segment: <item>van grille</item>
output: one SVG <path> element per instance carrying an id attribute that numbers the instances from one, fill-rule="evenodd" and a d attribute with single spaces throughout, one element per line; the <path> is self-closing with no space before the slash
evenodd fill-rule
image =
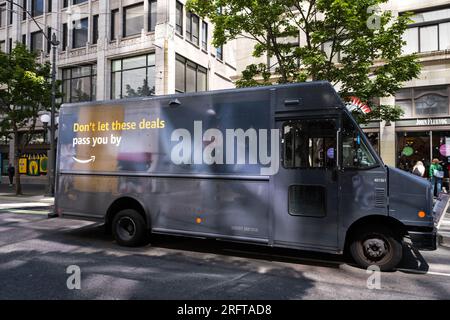
<path id="1" fill-rule="evenodd" d="M 385 189 L 383 188 L 376 188 L 375 191 L 375 207 L 380 207 L 384 208 L 385 206 L 385 200 L 386 198 L 385 193 Z"/>

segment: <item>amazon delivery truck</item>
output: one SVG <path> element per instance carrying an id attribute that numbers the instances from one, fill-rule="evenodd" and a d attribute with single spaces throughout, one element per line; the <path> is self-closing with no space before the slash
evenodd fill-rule
<path id="1" fill-rule="evenodd" d="M 348 250 L 360 266 L 378 265 L 382 270 L 394 269 L 402 257 L 402 242 L 407 236 L 418 249 L 436 250 L 436 231 L 432 209 L 431 184 L 425 180 L 395 168 L 385 166 L 331 85 L 325 81 L 306 83 L 106 101 L 66 104 L 60 110 L 57 158 L 55 213 L 61 217 L 102 221 L 110 228 L 118 244 L 128 246 L 144 244 L 150 233 L 190 236 L 245 242 L 270 246 L 336 253 Z"/>

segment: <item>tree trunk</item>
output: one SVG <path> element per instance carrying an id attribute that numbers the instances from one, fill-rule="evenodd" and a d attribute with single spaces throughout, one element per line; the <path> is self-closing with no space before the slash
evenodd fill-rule
<path id="1" fill-rule="evenodd" d="M 19 134 L 18 130 L 14 130 L 14 148 L 15 162 L 14 167 L 15 165 L 15 178 L 16 182 L 15 187 L 16 195 L 22 195 L 22 187 L 20 182 L 19 163 L 19 158 L 18 154 L 19 148 Z"/>

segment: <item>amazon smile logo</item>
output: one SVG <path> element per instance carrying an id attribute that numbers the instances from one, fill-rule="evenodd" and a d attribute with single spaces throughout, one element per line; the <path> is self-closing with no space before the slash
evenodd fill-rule
<path id="1" fill-rule="evenodd" d="M 87 164 L 93 162 L 91 163 L 95 162 L 96 157 L 95 156 L 91 156 L 90 159 L 79 159 L 75 157 L 72 157 L 73 160 L 78 163 L 83 164 Z"/>

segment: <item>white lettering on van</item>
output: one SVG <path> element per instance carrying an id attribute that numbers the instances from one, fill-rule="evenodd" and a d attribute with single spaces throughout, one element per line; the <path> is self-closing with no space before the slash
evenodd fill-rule
<path id="1" fill-rule="evenodd" d="M 192 137 L 189 130 L 182 128 L 177 129 L 172 132 L 171 137 L 171 142 L 177 142 L 171 151 L 171 159 L 173 163 L 177 165 L 186 164 L 194 164 L 198 165 L 202 164 L 211 165 L 217 164 L 236 165 L 261 165 L 260 172 L 261 175 L 273 175 L 277 173 L 279 169 L 279 129 L 270 129 L 270 150 L 269 147 L 269 130 L 265 129 L 258 129 L 250 128 L 244 131 L 243 129 L 225 129 L 225 145 L 224 140 L 223 132 L 218 129 L 212 128 L 203 132 L 203 126 L 201 121 L 194 121 L 194 136 Z"/>

